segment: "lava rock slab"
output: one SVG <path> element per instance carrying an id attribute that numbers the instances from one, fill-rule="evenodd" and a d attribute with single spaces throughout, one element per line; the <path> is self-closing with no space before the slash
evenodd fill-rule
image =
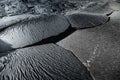
<path id="1" fill-rule="evenodd" d="M 3 59 L 3 61 L 5 65 L 4 69 L 0 72 L 0 80 L 93 80 L 89 72 L 88 72 L 86 67 L 72 54 L 72 52 L 66 50 L 61 47 L 54 44 L 45 44 L 45 45 L 29 47 L 27 48 L 19 49 L 13 52 L 10 52 L 5 61 Z"/>
<path id="2" fill-rule="evenodd" d="M 108 23 L 104 24 L 104 25 L 89 29 L 79 30 L 74 33 L 61 41 L 57 43 L 59 45 L 63 47 L 68 50 L 70 50 L 77 56 L 79 60 L 83 62 L 89 69 L 95 78 L 95 80 L 119 80 L 120 78 L 120 68 L 120 43 L 120 16 L 119 18 L 120 12 L 116 12 L 111 15 L 110 14 L 111 19 Z"/>
<path id="3" fill-rule="evenodd" d="M 105 15 L 98 14 L 92 13 L 75 13 L 71 14 L 67 16 L 70 23 L 73 28 L 81 29 L 82 28 L 88 28 L 95 27 L 99 25 L 101 25 L 107 22 L 109 18 Z"/>
<path id="4" fill-rule="evenodd" d="M 38 17 L 38 18 L 27 20 L 17 23 L 6 29 L 0 33 L 0 44 L 3 44 L 1 45 L 0 46 L 1 49 L 0 52 L 2 52 L 6 51 L 6 47 L 3 46 L 5 45 L 10 45 L 8 46 L 12 48 L 9 49 L 14 48 L 19 48 L 27 46 L 33 44 L 42 40 L 49 37 L 55 36 L 63 32 L 67 29 L 68 29 L 69 25 L 70 25 L 67 20 L 64 16 L 55 15 L 51 15 L 51 16 Z"/>

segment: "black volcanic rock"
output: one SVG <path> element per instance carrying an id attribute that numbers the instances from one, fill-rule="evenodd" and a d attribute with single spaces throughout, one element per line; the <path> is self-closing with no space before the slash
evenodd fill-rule
<path id="1" fill-rule="evenodd" d="M 99 25 L 101 25 L 107 22 L 109 19 L 106 15 L 97 14 L 93 13 L 74 13 L 66 16 L 68 16 L 69 23 L 70 22 L 72 27 L 75 28 L 79 29 L 84 28 L 88 28 L 95 27 Z"/>
<path id="2" fill-rule="evenodd" d="M 57 43 L 59 45 L 63 47 L 68 50 L 71 50 L 79 59 L 80 60 L 87 66 L 95 78 L 95 80 L 120 80 L 120 61 L 120 12 L 115 11 L 111 16 L 110 14 L 111 19 L 108 23 L 104 24 L 104 25 L 89 29 L 79 30 L 78 30 L 74 33 L 61 41 Z"/>
<path id="3" fill-rule="evenodd" d="M 119 13 L 120 8 L 120 4 L 118 0 L 0 0 L 0 80 L 93 80 L 91 74 L 95 80 L 120 80 L 120 59 L 119 61 L 120 55 L 120 11 Z M 48 43 L 56 43 L 57 41 L 61 41 L 56 44 L 58 45 Z M 92 29 L 86 29 L 90 27 Z M 67 16 L 65 17 L 61 15 Z M 76 31 L 74 30 L 79 29 Z M 66 38 L 64 37 L 69 36 Z"/>
<path id="4" fill-rule="evenodd" d="M 20 49 L 17 50 L 13 52 L 10 52 L 6 59 L 6 62 L 4 62 L 5 66 L 3 70 L 0 73 L 0 80 L 93 80 L 90 74 L 84 66 L 71 52 L 64 49 L 63 48 L 53 44 L 45 44 L 47 45 L 36 46 Z"/>
<path id="5" fill-rule="evenodd" d="M 0 46 L 0 48 L 3 48 L 5 52 L 6 48 L 2 45 L 4 45 L 4 43 L 11 45 L 11 46 L 8 47 L 17 48 L 24 47 L 35 43 L 40 41 L 46 38 L 50 37 L 55 36 L 63 32 L 68 29 L 69 25 L 68 21 L 67 20 L 64 16 L 52 15 L 51 16 L 47 16 L 41 17 L 36 18 L 27 20 L 24 21 L 24 20 L 18 23 L 11 25 L 11 26 L 0 33 L 0 40 L 1 40 L 0 44 L 3 44 L 1 45 Z M 3 52 L 3 50 L 1 51 L 0 49 L 0 52 Z"/>

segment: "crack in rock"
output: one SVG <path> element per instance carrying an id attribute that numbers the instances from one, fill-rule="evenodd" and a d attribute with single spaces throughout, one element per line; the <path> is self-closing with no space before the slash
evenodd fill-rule
<path id="1" fill-rule="evenodd" d="M 55 43 L 71 34 L 71 33 L 75 31 L 75 29 L 70 27 L 70 28 L 65 31 L 65 28 L 63 32 L 63 34 L 61 31 L 62 34 L 55 36 L 54 34 L 52 38 L 52 36 L 49 36 L 44 39 L 45 36 L 47 36 L 46 33 L 46 31 L 50 31 L 48 27 L 49 26 L 51 25 L 45 25 L 50 23 L 52 23 L 45 19 L 47 19 L 48 18 L 49 20 L 50 16 L 46 17 L 46 18 L 38 16 L 38 15 L 29 17 L 29 15 L 25 17 L 24 15 L 20 15 L 22 16 L 18 16 L 10 17 L 10 19 L 6 21 L 2 24 L 0 24 L 4 27 L 8 27 L 6 26 L 9 25 L 9 27 L 4 30 L 3 29 L 1 35 L 0 33 L 1 38 L 1 42 L 0 43 L 1 47 L 1 51 L 0 52 L 10 51 L 16 49 L 22 48 L 35 45 L 38 45 L 50 43 Z M 81 25 L 83 29 L 87 28 L 89 27 L 84 26 L 82 26 L 90 23 L 87 24 L 86 21 L 90 22 L 89 21 L 89 19 L 87 19 L 87 15 L 88 16 L 91 17 L 96 17 L 96 15 L 87 14 L 86 16 L 84 16 L 85 20 L 80 22 L 79 24 L 83 24 L 83 25 Z M 66 28 L 69 26 L 69 19 L 67 23 L 67 19 L 63 18 L 59 16 L 57 17 L 59 17 L 58 22 L 60 24 L 59 26 L 61 27 L 63 23 L 61 21 L 61 25 L 60 22 L 60 18 L 64 20 L 64 22 L 66 25 L 65 27 L 65 25 L 62 27 Z M 3 26 L 6 22 L 9 22 L 7 25 Z M 16 20 L 15 22 L 14 18 L 16 19 L 18 18 L 17 22 Z M 42 22 L 39 24 L 38 25 L 39 21 L 38 23 L 39 20 Z M 34 36 L 36 37 L 35 39 L 37 40 L 33 40 Z M 59 24 L 54 25 L 52 24 L 52 26 L 56 26 Z M 34 26 L 35 26 L 35 29 L 31 28 Z M 44 31 L 42 28 L 42 27 L 46 29 Z M 40 37 L 38 41 L 37 37 Z M 83 15 L 79 15 L 81 16 L 86 14 L 81 14 Z M 13 20 L 13 22 L 11 22 L 9 21 Z M 41 35 L 36 35 L 39 33 Z M 56 15 L 52 15 L 51 18 L 52 16 L 56 16 Z M 95 24 L 94 27 L 97 27 Z M 39 27 L 37 26 L 41 26 L 41 28 Z M 35 31 L 38 33 L 34 33 Z M 41 32 L 37 32 L 38 31 L 42 31 Z M 37 17 L 41 18 L 39 19 Z M 107 19 L 107 18 L 108 17 L 104 18 Z M 24 19 L 23 20 L 23 21 L 20 20 Z M 104 17 L 103 14 L 102 16 Z M 109 17 L 108 20 L 109 22 Z M 72 23 L 71 21 L 70 24 Z M 101 16 L 100 14 L 99 16 Z M 18 37 L 19 35 L 19 39 Z M 28 38 L 29 36 L 29 40 Z M 54 21 L 54 18 L 53 19 Z M 99 22 L 98 23 L 99 25 Z M 47 27 L 44 27 L 45 26 Z"/>
<path id="2" fill-rule="evenodd" d="M 50 37 L 42 40 L 41 41 L 31 45 L 23 47 L 24 48 L 37 45 L 40 45 L 52 43 L 56 43 L 65 38 L 77 30 L 71 27 L 70 26 L 67 30 L 62 33 L 58 34 L 60 35 Z"/>
<path id="3" fill-rule="evenodd" d="M 70 13 L 69 15 L 64 15 L 68 17 L 67 18 L 63 16 L 59 15 L 51 15 L 40 17 L 44 15 L 22 15 L 9 17 L 5 17 L 0 20 L 0 52 L 5 52 L 0 54 L 0 80 L 40 80 L 44 79 L 57 80 L 93 80 L 92 77 L 96 80 L 119 80 L 119 69 L 120 65 L 119 56 L 120 51 L 119 47 L 120 47 L 119 43 L 120 43 L 119 39 L 120 27 L 119 29 L 120 21 L 119 23 L 120 17 L 120 13 L 115 11 L 118 10 L 119 12 L 119 3 L 112 3 L 112 1 L 105 2 L 103 1 L 88 1 L 88 4 L 81 6 L 82 10 L 78 9 L 80 5 L 77 6 L 72 3 L 68 3 L 60 0 L 53 0 L 49 3 L 45 3 L 49 0 L 41 0 L 46 5 L 38 4 L 31 4 L 27 6 L 18 1 L 18 3 L 14 2 L 9 6 L 5 6 L 5 10 L 0 2 L 0 17 L 8 15 L 15 15 L 22 14 L 28 10 L 34 10 L 33 13 L 36 14 L 44 14 L 47 12 L 45 6 L 51 8 L 49 9 L 53 11 L 47 14 L 51 13 L 60 14 L 57 12 L 64 13 Z M 76 8 L 79 13 L 71 13 L 69 11 L 70 7 L 71 9 Z M 21 0 L 26 3 L 39 2 L 34 0 Z M 84 65 L 79 61 L 82 61 L 86 67 L 82 66 Z M 3 14 L 4 11 L 8 12 L 5 14 Z M 57 45 L 53 44 L 48 43 L 57 43 Z M 79 29 L 74 33 L 73 32 L 77 29 Z M 18 4 L 20 6 L 14 6 Z M 103 14 L 97 14 L 101 12 Z M 104 12 L 107 15 L 103 15 Z M 81 30 L 80 29 L 87 29 L 86 30 Z M 87 67 L 89 71 L 87 71 L 86 66 Z M 92 28 L 88 29 L 85 28 Z M 59 47 L 62 46 L 63 48 Z M 69 52 L 72 51 L 73 53 Z"/>
<path id="4" fill-rule="evenodd" d="M 81 30 L 78 30 L 66 38 L 57 43 L 59 45 L 66 49 L 71 51 L 77 56 L 80 61 L 86 64 L 87 64 L 87 60 L 89 64 L 85 67 L 88 67 L 90 72 L 91 72 L 95 79 L 96 80 L 118 80 L 120 79 L 119 74 L 120 76 L 119 70 L 120 72 L 119 66 L 120 68 L 120 59 L 119 61 L 120 55 L 120 36 L 120 12 L 116 11 L 108 17 L 112 18 L 111 19 L 109 22 L 104 25 L 99 26 L 94 28 Z M 95 55 L 92 53 L 95 52 Z"/>

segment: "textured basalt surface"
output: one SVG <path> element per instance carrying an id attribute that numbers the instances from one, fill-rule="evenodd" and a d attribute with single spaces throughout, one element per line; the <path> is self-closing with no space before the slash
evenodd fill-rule
<path id="1" fill-rule="evenodd" d="M 47 44 L 45 45 L 37 46 L 25 48 L 23 49 L 19 49 L 13 52 L 10 52 L 8 56 L 7 57 L 7 61 L 9 62 L 4 63 L 4 61 L 2 62 L 4 66 L 4 67 L 0 73 L 0 80 L 92 80 L 92 78 L 87 70 L 83 65 L 71 52 L 66 50 L 61 47 L 58 46 L 54 44 Z"/>
<path id="2" fill-rule="evenodd" d="M 105 23 L 109 20 L 109 19 L 110 18 L 105 15 L 90 13 L 75 13 L 67 15 L 67 17 L 69 21 L 70 22 L 72 27 L 78 29 L 86 28 L 90 28 L 95 27 L 101 25 Z"/>
<path id="3" fill-rule="evenodd" d="M 109 22 L 105 24 L 104 25 L 89 29 L 82 30 L 78 30 L 71 35 L 59 42 L 57 44 L 63 47 L 68 50 L 72 51 L 78 58 L 81 61 L 87 66 L 92 73 L 95 78 L 95 80 L 118 80 L 120 79 L 119 75 L 120 75 L 119 71 L 120 63 L 119 57 L 120 58 L 120 25 L 120 12 L 115 12 L 109 17 L 111 18 Z"/>
<path id="4" fill-rule="evenodd" d="M 10 47 L 15 48 L 19 48 L 27 46 L 33 44 L 42 40 L 43 39 L 53 36 L 55 36 L 65 31 L 69 26 L 69 24 L 67 20 L 64 16 L 52 15 L 50 16 L 42 17 L 34 18 L 36 19 L 31 19 L 26 21 L 26 19 L 24 22 L 24 20 L 20 22 L 13 25 L 1 32 L 0 37 L 1 42 L 0 43 L 1 44 L 0 48 L 1 48 L 0 52 L 2 52 L 6 50 L 5 46 L 4 48 L 4 43 L 3 42 L 7 43 L 5 45 L 8 44 L 10 44 Z"/>
<path id="5" fill-rule="evenodd" d="M 120 63 L 119 57 L 120 59 L 120 44 L 119 46 L 120 40 L 120 4 L 119 0 L 0 0 L 0 80 L 120 80 L 120 71 L 119 67 Z"/>

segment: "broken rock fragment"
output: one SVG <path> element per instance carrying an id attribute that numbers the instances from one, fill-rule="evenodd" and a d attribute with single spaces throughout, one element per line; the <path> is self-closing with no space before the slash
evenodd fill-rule
<path id="1" fill-rule="evenodd" d="M 79 29 L 84 28 L 88 28 L 95 27 L 99 25 L 101 25 L 107 22 L 109 18 L 105 15 L 98 14 L 92 13 L 72 13 L 74 14 L 70 14 L 67 16 L 69 21 L 70 22 L 72 27 L 75 28 Z"/>
<path id="2" fill-rule="evenodd" d="M 47 45 L 36 46 L 25 48 L 19 49 L 13 52 L 9 53 L 9 55 L 7 56 L 9 59 L 9 60 L 6 64 L 4 69 L 0 72 L 0 80 L 93 80 L 90 74 L 80 61 L 69 51 L 66 50 L 61 47 L 54 44 L 45 44 Z"/>
<path id="3" fill-rule="evenodd" d="M 0 44 L 2 44 L 4 45 L 0 45 L 0 48 L 1 48 L 5 49 L 1 51 L 1 49 L 0 52 L 2 52 L 6 50 L 6 47 L 2 46 L 5 45 L 2 43 L 5 43 L 6 46 L 6 44 L 10 46 L 7 46 L 13 48 L 18 48 L 30 45 L 40 41 L 43 39 L 50 37 L 55 36 L 63 32 L 67 29 L 68 29 L 69 25 L 69 24 L 65 17 L 63 16 L 56 15 L 52 15 L 50 16 L 38 17 L 38 18 L 27 20 L 17 23 L 6 29 L 0 33 L 0 40 L 1 40 Z"/>

